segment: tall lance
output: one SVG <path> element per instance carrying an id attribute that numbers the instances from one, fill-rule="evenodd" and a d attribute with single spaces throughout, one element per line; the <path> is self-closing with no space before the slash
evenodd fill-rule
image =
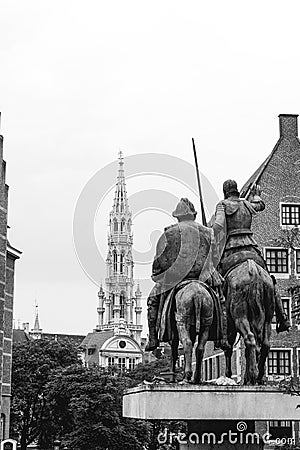
<path id="1" fill-rule="evenodd" d="M 202 220 L 202 224 L 205 226 L 207 226 L 207 224 L 204 206 L 202 192 L 200 178 L 199 172 L 198 163 L 195 145 L 194 138 L 192 138 L 193 150 L 195 162 L 196 171 L 198 186 L 200 202 L 201 212 Z"/>

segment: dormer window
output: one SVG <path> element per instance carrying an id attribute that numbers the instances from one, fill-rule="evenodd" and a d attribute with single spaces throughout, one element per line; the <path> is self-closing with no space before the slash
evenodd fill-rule
<path id="1" fill-rule="evenodd" d="M 282 203 L 281 206 L 281 226 L 295 226 L 300 225 L 300 204 L 294 203 Z"/>

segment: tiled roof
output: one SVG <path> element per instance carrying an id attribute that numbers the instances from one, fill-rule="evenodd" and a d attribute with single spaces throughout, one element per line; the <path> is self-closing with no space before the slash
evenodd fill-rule
<path id="1" fill-rule="evenodd" d="M 24 330 L 18 329 L 13 329 L 13 344 L 18 344 L 29 341 L 30 339 L 28 335 Z"/>
<path id="2" fill-rule="evenodd" d="M 240 192 L 240 196 L 246 198 L 247 198 L 250 192 L 250 189 L 253 184 L 258 184 L 260 179 L 262 175 L 269 163 L 277 149 L 281 140 L 280 138 L 279 140 L 270 154 L 254 173 L 243 186 Z"/>
<path id="3" fill-rule="evenodd" d="M 113 330 L 108 330 L 110 331 L 102 331 L 90 333 L 85 337 L 81 343 L 80 347 L 91 348 L 96 348 L 100 349 L 105 342 L 110 338 L 114 336 L 114 334 Z"/>
<path id="4" fill-rule="evenodd" d="M 84 335 L 63 334 L 60 333 L 42 333 L 42 336 L 41 334 L 42 339 L 54 340 L 60 342 L 69 342 L 75 345 L 79 346 L 84 338 Z"/>

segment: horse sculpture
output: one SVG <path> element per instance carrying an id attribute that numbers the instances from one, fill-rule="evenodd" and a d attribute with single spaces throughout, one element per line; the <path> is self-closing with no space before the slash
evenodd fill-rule
<path id="1" fill-rule="evenodd" d="M 213 323 L 217 323 L 215 314 L 216 308 L 215 301 L 213 297 L 214 295 L 205 284 L 197 280 L 185 280 L 176 287 L 170 297 L 169 302 L 171 303 L 170 324 L 172 332 L 171 343 L 172 354 L 171 355 L 171 366 L 174 373 L 178 356 L 178 346 L 180 341 L 183 346 L 185 366 L 184 367 L 184 380 L 196 384 L 200 384 L 202 372 L 202 363 L 206 344 L 208 339 L 210 339 L 210 333 Z M 193 373 L 192 362 L 193 350 L 196 339 L 198 339 L 195 351 L 196 366 L 192 380 Z"/>
<path id="2" fill-rule="evenodd" d="M 274 293 L 274 285 L 269 273 L 252 259 L 248 259 L 230 271 L 225 278 L 225 294 L 227 305 L 227 334 L 229 346 L 225 352 L 226 362 L 226 376 L 230 378 L 232 374 L 231 365 L 231 358 L 233 351 L 233 347 L 238 331 L 244 340 L 245 345 L 246 367 L 244 380 L 244 384 L 250 385 L 261 384 L 264 374 L 265 363 L 269 352 L 270 346 L 271 324 L 275 306 Z"/>

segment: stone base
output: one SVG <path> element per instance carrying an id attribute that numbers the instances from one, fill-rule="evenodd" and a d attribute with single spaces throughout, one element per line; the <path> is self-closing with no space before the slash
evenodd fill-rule
<path id="1" fill-rule="evenodd" d="M 150 420 L 158 419 L 163 420 L 232 420 L 236 421 L 259 420 L 265 421 L 274 420 L 300 420 L 300 397 L 288 394 L 276 387 L 256 386 L 227 386 L 205 385 L 173 384 L 161 384 L 157 385 L 143 385 L 126 391 L 123 398 L 123 415 L 127 417 Z"/>

